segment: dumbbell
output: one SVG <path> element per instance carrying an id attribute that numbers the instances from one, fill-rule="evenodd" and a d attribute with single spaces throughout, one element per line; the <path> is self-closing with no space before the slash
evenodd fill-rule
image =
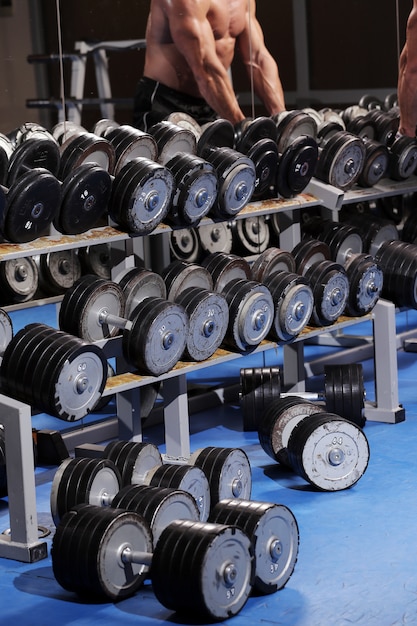
<path id="1" fill-rule="evenodd" d="M 303 239 L 293 248 L 292 253 L 296 263 L 297 273 L 305 277 L 313 290 L 314 302 L 310 323 L 316 326 L 325 326 L 333 324 L 345 309 L 349 294 L 349 282 L 345 268 L 340 264 L 330 260 L 330 253 L 327 245 L 315 239 Z"/>
<path id="2" fill-rule="evenodd" d="M 82 504 L 91 504 L 102 507 L 122 508 L 140 513 L 150 525 L 155 544 L 167 524 L 176 519 L 190 519 L 195 521 L 200 520 L 201 514 L 197 504 L 195 495 L 182 489 L 158 485 L 140 484 L 128 484 L 122 487 L 122 478 L 117 467 L 110 458 L 90 458 L 77 457 L 64 460 L 59 467 L 53 479 L 50 499 L 51 513 L 56 526 L 64 516 L 72 507 Z M 112 450 L 116 453 L 121 450 Z M 187 486 L 192 486 L 190 481 Z M 206 520 L 209 511 L 205 515 Z M 186 480 L 181 481 L 185 484 Z"/>
<path id="3" fill-rule="evenodd" d="M 116 163 L 114 172 L 116 176 L 123 166 L 135 158 L 144 157 L 152 161 L 158 162 L 166 167 L 173 174 L 175 181 L 175 192 L 172 197 L 170 210 L 166 216 L 167 220 L 177 225 L 195 225 L 209 212 L 216 198 L 217 192 L 217 177 L 213 166 L 196 155 L 195 140 L 189 138 L 189 129 L 182 124 L 173 126 L 173 121 L 169 119 L 151 128 L 149 134 L 128 125 L 121 126 L 111 122 L 109 126 L 101 129 L 100 134 L 113 144 L 116 154 Z"/>
<path id="4" fill-rule="evenodd" d="M 255 166 L 256 177 L 254 190 L 252 196 L 253 200 L 270 198 L 275 188 L 278 164 L 278 148 L 276 140 L 277 133 L 275 124 L 272 118 L 261 116 L 256 118 L 246 118 L 235 126 L 235 143 L 234 148 L 239 152 L 244 154 L 252 160 Z"/>
<path id="5" fill-rule="evenodd" d="M 67 421 L 79 420 L 93 410 L 103 391 L 107 380 L 107 361 L 101 348 L 87 343 L 78 338 L 40 323 L 32 323 L 19 330 L 6 346 L 0 366 L 0 373 L 3 393 L 37 408 L 41 411 Z"/>
<path id="6" fill-rule="evenodd" d="M 18 304 L 31 300 L 35 295 L 39 285 L 39 270 L 33 256 L 26 256 L 0 261 L 0 301 L 2 305 Z"/>
<path id="7" fill-rule="evenodd" d="M 146 142 L 141 143 L 141 156 L 133 156 L 138 150 L 127 156 L 120 150 L 116 140 L 114 145 L 106 136 L 118 133 L 116 128 L 107 129 L 103 136 L 88 132 L 81 127 L 69 128 L 72 129 L 61 138 L 61 176 L 65 176 L 82 164 L 95 163 L 107 171 L 111 178 L 111 193 L 108 203 L 109 216 L 122 228 L 136 234 L 146 234 L 152 231 L 164 218 L 168 212 L 174 189 L 174 178 L 170 171 L 151 157 L 156 157 L 158 152 L 155 140 L 146 138 Z M 117 154 L 115 144 L 118 149 Z"/>
<path id="8" fill-rule="evenodd" d="M 382 297 L 387 298 L 398 306 L 403 306 L 417 309 L 417 287 L 416 283 L 417 269 L 417 247 L 415 244 L 398 240 L 392 240 L 382 243 L 375 255 L 375 259 L 381 267 L 384 274 L 384 281 L 382 289 Z"/>
<path id="9" fill-rule="evenodd" d="M 59 312 L 59 324 L 61 329 L 92 342 L 105 338 L 113 337 L 123 328 L 122 349 L 126 361 L 141 371 L 156 376 L 169 371 L 178 361 L 184 351 L 189 324 L 188 316 L 183 308 L 175 303 L 169 302 L 162 297 L 149 297 L 146 289 L 136 292 L 136 304 L 128 319 L 123 316 L 125 312 L 125 296 L 122 287 L 114 281 L 108 281 L 92 275 L 81 276 L 64 295 Z"/>
<path id="10" fill-rule="evenodd" d="M 315 176 L 319 179 L 333 186 L 345 191 L 351 188 L 357 181 L 364 166 L 365 158 L 365 146 L 361 138 L 347 131 L 337 131 L 323 136 L 319 145 L 319 156 L 315 172 Z"/>
<path id="11" fill-rule="evenodd" d="M 82 269 L 82 274 L 93 274 L 104 279 L 111 279 L 111 244 L 105 243 L 98 243 L 100 244 L 89 245 L 78 248 L 78 257 L 80 261 Z"/>
<path id="12" fill-rule="evenodd" d="M 104 509 L 90 505 L 80 505 L 67 513 L 56 530 L 51 551 L 53 572 L 58 583 L 66 590 L 75 592 L 83 596 L 89 595 L 117 600 L 131 596 L 139 589 L 150 571 L 153 590 L 158 600 L 167 608 L 183 614 L 203 616 L 211 621 L 223 620 L 237 614 L 245 604 L 252 590 L 254 563 L 249 539 L 244 532 L 235 527 L 187 520 L 172 521 L 163 531 L 159 540 L 152 549 L 151 534 L 148 523 L 138 513 L 117 509 Z M 88 550 L 84 549 L 85 528 L 91 528 L 88 544 Z"/>
<path id="13" fill-rule="evenodd" d="M 222 219 L 232 217 L 240 212 L 248 203 L 252 197 L 256 183 L 256 171 L 254 161 L 234 148 L 235 131 L 231 123 L 223 119 L 219 119 L 202 126 L 202 131 L 197 144 L 197 155 L 213 165 L 218 176 L 218 192 L 216 200 L 211 210 L 211 214 Z"/>
<path id="14" fill-rule="evenodd" d="M 130 485 L 144 485 L 174 489 L 178 489 L 189 493 L 195 500 L 201 521 L 207 521 L 210 510 L 210 489 L 207 477 L 203 471 L 195 465 L 163 462 L 162 457 L 157 447 L 150 443 L 122 441 L 113 441 L 106 445 L 103 451 L 103 457 L 112 461 L 119 471 L 121 478 L 121 487 L 126 487 Z"/>
<path id="15" fill-rule="evenodd" d="M 328 412 L 335 413 L 353 422 L 362 428 L 366 424 L 363 412 L 365 401 L 365 391 L 363 377 L 363 369 L 361 364 L 352 363 L 348 364 L 325 365 L 324 393 L 302 392 L 282 392 L 281 373 L 279 367 L 261 368 L 241 368 L 240 373 L 240 405 L 242 410 L 244 431 L 257 430 L 259 422 L 269 405 L 277 399 L 293 396 L 312 402 L 319 402 L 318 407 L 325 406 Z"/>
<path id="16" fill-rule="evenodd" d="M 297 559 L 299 542 L 299 532 L 297 522 L 289 508 L 281 504 L 235 499 L 225 499 L 217 503 L 212 510 L 208 522 L 236 526 L 246 533 L 251 539 L 252 549 L 255 556 L 255 572 L 253 585 L 255 590 L 260 594 L 271 594 L 284 587 L 293 573 Z"/>
<path id="17" fill-rule="evenodd" d="M 249 459 L 243 450 L 239 448 L 228 448 L 210 447 L 197 449 L 190 457 L 187 463 L 179 463 L 168 458 L 166 463 L 162 463 L 162 456 L 156 446 L 150 443 L 118 441 L 110 443 L 101 451 L 101 455 L 115 465 L 121 478 L 121 486 L 148 484 L 185 490 L 193 494 L 202 520 L 207 519 L 209 509 L 222 499 L 250 499 L 252 484 L 252 477 Z M 207 482 L 211 493 L 207 494 Z M 60 477 L 55 480 L 60 484 Z M 84 449 L 80 454 L 86 454 Z"/>
<path id="18" fill-rule="evenodd" d="M 369 254 L 376 259 L 376 255 L 381 245 L 387 241 L 399 240 L 400 237 L 398 229 L 393 221 L 377 216 L 374 214 L 363 212 L 358 213 L 350 212 L 344 212 L 341 216 L 341 221 L 349 224 L 358 229 L 362 239 L 364 252 Z"/>
<path id="19" fill-rule="evenodd" d="M 316 488 L 323 491 L 338 491 L 352 487 L 364 474 L 369 462 L 369 446 L 365 434 L 358 425 L 336 414 L 321 410 L 313 403 L 296 396 L 288 396 L 284 398 L 275 399 L 266 409 L 258 426 L 258 435 L 261 446 L 268 455 L 275 460 L 286 465 Z"/>
<path id="20" fill-rule="evenodd" d="M 221 253 L 213 253 L 202 260 L 202 265 L 211 273 L 215 291 L 221 292 L 226 299 L 229 310 L 229 319 L 227 331 L 224 338 L 224 343 L 229 346 L 242 352 L 253 350 L 268 334 L 272 326 L 274 315 L 274 305 L 270 291 L 265 285 L 251 279 L 251 272 L 249 264 L 245 259 L 232 254 L 228 255 Z"/>
<path id="21" fill-rule="evenodd" d="M 19 184 L 22 191 L 26 191 L 25 181 L 41 191 L 40 183 L 35 183 L 37 175 L 45 180 L 46 174 L 38 170 L 41 166 L 60 180 L 61 190 L 59 200 L 52 209 L 52 215 L 48 209 L 49 204 L 42 196 L 37 206 L 32 209 L 31 214 L 34 224 L 30 224 L 29 218 L 26 227 L 29 231 L 34 231 L 32 236 L 38 237 L 47 234 L 48 227 L 52 222 L 58 231 L 64 234 L 79 234 L 97 225 L 107 208 L 111 190 L 111 179 L 107 170 L 94 161 L 94 154 L 90 161 L 85 155 L 85 161 L 77 163 L 71 168 L 62 168 L 60 149 L 58 144 L 51 134 L 49 139 L 39 137 L 33 133 L 15 149 L 8 165 L 7 184 L 13 189 L 15 184 Z M 26 224 L 21 216 L 21 222 Z M 52 200 L 56 197 L 54 193 Z"/>
<path id="22" fill-rule="evenodd" d="M 313 292 L 306 279 L 295 272 L 295 260 L 291 253 L 272 247 L 257 257 L 252 266 L 253 277 L 266 285 L 271 293 L 275 308 L 274 321 L 272 325 L 270 334 L 276 339 L 283 341 L 288 341 L 298 336 L 308 323 L 312 313 L 314 302 Z"/>
<path id="23" fill-rule="evenodd" d="M 177 260 L 168 265 L 161 273 L 167 289 L 167 299 L 178 304 L 184 308 L 189 318 L 189 331 L 187 335 L 184 357 L 196 361 L 202 361 L 212 356 L 223 341 L 228 328 L 229 311 L 226 299 L 222 294 L 214 291 L 212 277 L 206 268 L 194 263 Z"/>
<path id="24" fill-rule="evenodd" d="M 63 294 L 69 288 L 81 277 L 81 263 L 78 256 L 77 250 L 72 249 L 62 250 L 36 255 L 33 258 L 36 264 L 38 271 L 38 287 L 43 294 L 53 296 Z"/>
<path id="25" fill-rule="evenodd" d="M 303 225 L 303 232 L 315 237 L 328 246 L 331 259 L 345 268 L 349 283 L 349 293 L 346 304 L 345 313 L 352 316 L 360 316 L 365 315 L 373 309 L 379 299 L 383 283 L 383 272 L 371 255 L 363 252 L 363 243 L 359 229 L 345 223 L 335 222 L 328 220 L 324 221 L 319 217 L 315 220 L 311 220 Z"/>

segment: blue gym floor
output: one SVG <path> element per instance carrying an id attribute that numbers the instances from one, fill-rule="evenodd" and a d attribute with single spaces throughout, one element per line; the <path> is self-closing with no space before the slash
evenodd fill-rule
<path id="1" fill-rule="evenodd" d="M 252 499 L 284 504 L 291 509 L 298 522 L 300 537 L 298 561 L 293 574 L 284 588 L 272 595 L 251 597 L 238 615 L 225 622 L 240 626 L 259 624 L 302 626 L 393 626 L 417 624 L 417 354 L 400 351 L 398 355 L 399 391 L 400 403 L 405 407 L 406 419 L 398 425 L 367 421 L 365 428 L 371 451 L 369 466 L 359 482 L 349 490 L 334 492 L 318 492 L 301 478 L 273 462 L 261 448 L 255 433 L 243 432 L 239 406 L 221 406 L 190 416 L 191 450 L 210 445 L 241 448 L 248 454 L 252 468 Z M 62 589 L 55 581 L 49 557 L 32 565 L 0 558 L 1 624 L 25 626 L 80 626 L 97 624 L 101 626 L 158 625 L 163 623 L 190 624 L 158 603 L 148 582 L 133 598 L 117 603 L 90 603 Z M 281 350 L 254 355 L 199 372 L 197 379 L 217 377 L 230 383 L 238 382 L 240 368 L 280 364 Z M 49 509 L 50 488 L 55 468 L 36 469 L 38 522 L 52 531 L 46 540 L 49 549 L 54 528 Z M 15 331 L 31 320 L 51 322 L 40 317 L 52 314 L 45 308 L 12 313 Z M 363 362 L 367 398 L 372 400 L 375 394 L 373 360 Z M 417 337 L 417 311 L 397 314 L 398 331 L 415 328 Z M 162 428 L 157 425 L 145 430 L 144 438 L 158 445 L 164 451 Z M 33 418 L 35 428 L 60 428 L 59 420 L 40 415 Z M 7 498 L 0 501 L 0 532 L 9 527 Z M 305 352 L 306 360 L 321 354 L 329 348 L 307 346 Z M 370 334 L 369 321 L 351 329 Z M 312 387 L 321 388 L 321 380 L 311 380 Z"/>

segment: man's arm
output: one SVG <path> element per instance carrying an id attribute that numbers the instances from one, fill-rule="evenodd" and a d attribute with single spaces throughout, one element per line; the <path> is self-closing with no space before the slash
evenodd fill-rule
<path id="1" fill-rule="evenodd" d="M 247 13 L 245 31 L 239 36 L 238 43 L 239 50 L 250 77 L 253 78 L 254 90 L 257 95 L 264 105 L 270 115 L 281 112 L 285 110 L 285 99 L 277 64 L 268 50 L 265 45 L 263 32 L 256 15 L 255 0 L 250 0 L 250 12 Z"/>
<path id="2" fill-rule="evenodd" d="M 417 117 L 417 0 L 414 0 L 413 7 L 410 13 L 407 23 L 406 42 L 400 56 L 399 64 L 398 93 L 398 98 L 400 110 L 400 119 L 399 132 L 412 137 L 416 137 Z"/>
<path id="3" fill-rule="evenodd" d="M 220 117 L 230 120 L 234 124 L 243 119 L 244 115 L 239 106 L 228 73 L 217 56 L 215 38 L 210 23 L 207 18 L 210 2 L 209 0 L 195 0 L 191 2 L 187 0 L 166 0 L 164 4 L 165 10 L 169 23 L 172 39 L 178 50 L 185 58 L 193 74 L 201 95 Z"/>

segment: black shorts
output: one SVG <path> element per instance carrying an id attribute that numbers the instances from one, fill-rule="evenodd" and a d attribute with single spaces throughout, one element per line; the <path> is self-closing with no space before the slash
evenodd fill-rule
<path id="1" fill-rule="evenodd" d="M 174 112 L 182 112 L 191 116 L 201 125 L 214 120 L 218 117 L 213 109 L 201 98 L 196 98 L 170 88 L 158 82 L 143 76 L 138 83 L 134 100 L 133 125 L 142 130 L 146 131 L 153 125 L 161 121 Z"/>

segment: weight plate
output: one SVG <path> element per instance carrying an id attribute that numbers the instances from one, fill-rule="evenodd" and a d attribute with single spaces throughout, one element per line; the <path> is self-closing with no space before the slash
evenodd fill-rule
<path id="1" fill-rule="evenodd" d="M 276 116 L 272 116 L 277 126 L 277 139 L 278 151 L 282 153 L 299 137 L 303 135 L 314 138 L 315 139 L 317 135 L 317 125 L 314 119 L 309 115 L 302 111 L 295 110 L 291 111 L 284 111 Z"/>
<path id="2" fill-rule="evenodd" d="M 220 183 L 217 201 L 213 207 L 213 211 L 217 216 L 222 217 L 233 216 L 240 212 L 250 201 L 255 188 L 256 176 L 255 166 L 249 158 L 246 162 L 242 162 L 242 157 L 241 162 L 237 162 L 228 174 L 223 173 L 223 178 L 220 178 Z"/>
<path id="3" fill-rule="evenodd" d="M 206 268 L 191 262 L 176 260 L 163 269 L 161 274 L 167 293 L 167 299 L 173 302 L 177 300 L 180 295 L 187 289 L 194 287 L 198 287 L 204 290 L 213 291 L 213 280 L 211 274 Z"/>
<path id="4" fill-rule="evenodd" d="M 7 378 L 7 390 L 12 397 L 18 397 L 25 400 L 30 404 L 35 404 L 31 390 L 34 365 L 38 363 L 37 357 L 38 345 L 43 343 L 45 336 L 49 342 L 51 332 L 51 328 L 45 325 L 33 324 L 24 327 L 14 341 L 9 343 L 5 350 L 3 358 L 4 364 L 2 368 L 3 375 Z M 10 343 L 10 350 L 7 349 Z"/>
<path id="5" fill-rule="evenodd" d="M 346 224 L 342 224 L 338 222 L 327 222 L 322 229 L 321 238 L 329 247 L 332 259 L 337 263 L 344 265 L 352 255 L 356 255 L 362 253 L 363 245 L 362 239 L 359 230 L 352 226 Z"/>
<path id="6" fill-rule="evenodd" d="M 150 567 L 145 564 L 137 564 L 129 560 L 127 564 L 123 559 L 121 548 L 126 551 L 146 553 L 150 555 L 152 550 L 152 539 L 149 527 L 140 516 L 133 513 L 119 510 L 114 512 L 115 516 L 113 520 L 107 524 L 104 536 L 100 537 L 99 549 L 97 556 L 97 579 L 106 596 L 113 600 L 117 600 L 133 595 L 142 584 L 146 577 Z"/>
<path id="7" fill-rule="evenodd" d="M 133 365 L 139 370 L 155 376 L 159 376 L 174 367 L 183 354 L 189 329 L 189 321 L 186 312 L 180 305 L 157 298 L 148 298 L 136 307 L 132 314 L 133 325 L 130 331 L 124 331 L 122 345 L 124 355 L 127 361 Z"/>
<path id="8" fill-rule="evenodd" d="M 213 252 L 203 259 L 202 266 L 211 274 L 213 282 L 213 289 L 219 293 L 224 291 L 228 283 L 243 279 L 250 280 L 252 277 L 250 266 L 247 260 L 237 255 L 220 252 Z"/>
<path id="9" fill-rule="evenodd" d="M 151 555 L 152 549 L 152 541 L 149 527 L 140 515 L 132 512 L 110 509 L 102 509 L 89 504 L 70 510 L 59 525 L 54 536 L 52 550 L 52 565 L 54 574 L 59 584 L 68 590 L 77 592 L 82 596 L 89 595 L 106 597 L 113 601 L 120 600 L 134 594 L 143 583 L 150 568 L 144 564 L 136 564 L 123 558 L 128 553 L 143 553 Z M 89 535 L 88 549 L 85 549 L 84 542 L 88 540 Z M 90 529 L 87 536 L 84 531 Z"/>
<path id="10" fill-rule="evenodd" d="M 171 254 L 174 259 L 182 260 L 190 262 L 195 262 L 200 258 L 202 251 L 200 241 L 196 229 L 191 228 L 187 229 L 180 229 L 171 231 L 169 239 L 169 245 Z"/>
<path id="11" fill-rule="evenodd" d="M 217 173 L 211 164 L 197 156 L 184 153 L 179 153 L 166 163 L 166 167 L 173 173 L 175 182 L 175 190 L 173 194 L 171 207 L 167 216 L 169 220 L 178 225 L 190 225 L 195 226 L 211 209 L 217 197 L 218 189 Z"/>
<path id="12" fill-rule="evenodd" d="M 251 266 L 253 279 L 259 282 L 263 282 L 274 273 L 279 271 L 283 271 L 295 273 L 296 268 L 294 256 L 289 252 L 273 246 L 263 251 L 255 260 Z"/>
<path id="13" fill-rule="evenodd" d="M 70 135 L 62 144 L 60 150 L 61 158 L 59 175 L 60 180 L 64 180 L 69 175 L 70 171 L 85 163 L 92 163 L 113 174 L 116 159 L 114 148 L 108 140 L 91 133 L 85 132 L 85 133 Z"/>
<path id="14" fill-rule="evenodd" d="M 227 330 L 229 317 L 229 309 L 225 297 L 218 293 L 211 292 L 197 286 L 187 288 L 176 298 L 176 302 L 184 308 L 189 318 L 189 329 L 186 340 L 185 353 L 186 357 L 196 361 L 202 361 L 211 357 L 220 346 L 225 336 Z"/>
<path id="15" fill-rule="evenodd" d="M 270 239 L 270 234 L 267 221 L 265 216 L 250 216 L 246 218 L 237 220 L 232 223 L 232 228 L 233 246 L 236 254 L 241 254 L 245 256 L 249 254 L 259 254 L 265 251 L 268 247 Z"/>
<path id="16" fill-rule="evenodd" d="M 61 186 L 57 179 L 45 169 L 38 168 L 29 171 L 17 181 L 9 191 L 6 197 L 6 208 L 1 226 L 2 233 L 6 239 L 14 243 L 24 243 L 32 241 L 39 237 L 49 234 L 49 228 L 59 208 L 61 200 Z"/>
<path id="17" fill-rule="evenodd" d="M 53 138 L 44 138 L 42 139 L 31 139 L 26 141 L 15 148 L 10 156 L 8 166 L 7 185 L 10 189 L 20 178 L 26 174 L 28 170 L 37 169 L 47 170 L 53 177 L 57 176 L 60 164 L 60 157 L 59 146 Z"/>
<path id="18" fill-rule="evenodd" d="M 156 161 L 158 157 L 158 149 L 155 139 L 150 134 L 128 125 L 122 125 L 106 129 L 105 137 L 114 146 L 116 160 L 114 170 L 114 175 L 117 175 L 124 165 L 130 161 L 138 157 L 143 157 L 151 160 Z"/>
<path id="19" fill-rule="evenodd" d="M 228 499 L 217 503 L 210 514 L 209 522 L 236 526 L 242 530 L 251 538 L 252 548 L 255 558 L 255 572 L 254 587 L 260 594 L 271 594 L 284 587 L 293 573 L 298 556 L 299 540 L 299 531 L 297 522 L 291 511 L 283 505 L 264 502 L 233 500 Z"/>
<path id="20" fill-rule="evenodd" d="M 185 153 L 196 154 L 197 144 L 194 132 L 165 120 L 163 120 L 150 128 L 149 132 L 155 139 L 158 149 L 158 162 L 164 165 L 178 153 Z"/>
<path id="21" fill-rule="evenodd" d="M 365 143 L 366 152 L 365 153 L 365 160 L 363 168 L 358 180 L 358 184 L 365 187 L 369 187 L 374 185 L 387 175 L 389 170 L 390 157 L 388 149 L 384 144 L 367 140 Z"/>
<path id="22" fill-rule="evenodd" d="M 12 259 L 0 262 L 0 279 L 2 290 L 1 300 L 6 304 L 27 302 L 35 295 L 38 286 L 39 273 L 35 262 L 32 257 L 24 257 L 20 258 Z"/>
<path id="23" fill-rule="evenodd" d="M 76 335 L 87 341 L 93 342 L 119 334 L 119 328 L 106 321 L 106 315 L 108 314 L 123 318 L 125 310 L 125 300 L 123 290 L 117 283 L 98 278 L 94 281 L 81 279 L 74 284 L 73 289 L 77 289 L 78 297 L 76 301 L 70 299 L 72 290 L 67 290 L 62 302 L 59 317 L 60 329 L 70 332 L 65 323 L 71 314 L 77 320 Z"/>
<path id="24" fill-rule="evenodd" d="M 155 487 L 144 485 L 130 485 L 121 489 L 116 495 L 111 504 L 112 508 L 119 508 L 137 512 L 142 515 L 151 527 L 153 537 L 154 549 L 158 544 L 159 540 L 165 528 L 175 520 L 186 520 L 199 521 L 199 512 L 194 498 L 187 492 L 171 488 Z"/>
<path id="25" fill-rule="evenodd" d="M 303 239 L 294 247 L 291 253 L 295 261 L 297 273 L 304 276 L 311 267 L 317 263 L 326 260 L 330 260 L 331 256 L 330 250 L 327 244 L 321 241 L 314 239 Z"/>
<path id="26" fill-rule="evenodd" d="M 198 466 L 173 464 L 166 463 L 149 471 L 146 478 L 147 482 L 150 486 L 183 490 L 190 494 L 194 499 L 198 508 L 200 521 L 207 521 L 210 510 L 210 489 L 207 478 L 203 471 Z"/>
<path id="27" fill-rule="evenodd" d="M 242 352 L 253 349 L 260 344 L 262 340 L 266 338 L 272 326 L 274 318 L 274 305 L 271 293 L 265 285 L 254 281 L 240 279 L 226 285 L 222 292 L 225 297 L 229 307 L 229 322 L 227 331 L 224 339 L 225 343 Z"/>
<path id="28" fill-rule="evenodd" d="M 395 140 L 399 125 L 399 116 L 394 116 L 383 111 L 371 110 L 368 115 L 370 119 L 375 123 L 376 133 L 375 139 L 384 145 L 391 146 Z"/>
<path id="29" fill-rule="evenodd" d="M 242 410 L 244 431 L 258 431 L 258 421 L 262 416 L 267 406 L 274 400 L 280 397 L 281 387 L 281 376 L 279 367 L 263 368 L 245 368 L 240 370 L 240 406 Z"/>
<path id="30" fill-rule="evenodd" d="M 316 170 L 318 159 L 318 148 L 316 140 L 311 137 L 305 136 L 300 136 L 293 141 L 284 151 L 280 156 L 278 163 L 275 190 L 283 197 L 288 198 L 303 191 L 310 181 Z"/>
<path id="31" fill-rule="evenodd" d="M 83 270 L 83 274 L 94 274 L 99 277 L 105 279 L 110 279 L 111 270 L 110 272 L 111 249 L 110 244 L 102 243 L 104 244 L 97 244 L 89 246 L 83 246 L 78 249 L 78 256 L 81 262 Z"/>
<path id="32" fill-rule="evenodd" d="M 92 411 L 100 398 L 105 386 L 107 378 L 107 362 L 102 350 L 95 345 L 86 345 L 80 345 L 78 349 L 74 349 L 61 365 L 56 377 L 52 382 L 53 395 L 50 399 L 52 409 L 50 414 L 67 421 L 77 421 Z"/>
<path id="33" fill-rule="evenodd" d="M 360 117 L 356 117 L 348 123 L 346 130 L 351 133 L 363 139 L 375 141 L 376 130 L 375 125 L 371 119 L 370 121 L 369 116 L 365 115 Z M 379 145 L 383 145 L 379 141 Z"/>
<path id="34" fill-rule="evenodd" d="M 146 298 L 150 298 L 157 297 L 165 299 L 167 294 L 165 284 L 163 278 L 158 274 L 144 268 L 130 268 L 121 273 L 116 279 L 123 292 L 125 300 L 125 310 L 124 314 L 129 320 L 137 305 Z"/>
<path id="35" fill-rule="evenodd" d="M 107 132 L 111 131 L 114 127 L 115 128 L 119 127 L 119 125 L 115 120 L 104 118 L 97 121 L 94 125 L 91 132 L 96 135 L 102 137 L 106 137 Z"/>
<path id="36" fill-rule="evenodd" d="M 306 279 L 296 274 L 281 272 L 277 272 L 266 278 L 265 283 L 271 293 L 275 308 L 274 320 L 271 329 L 271 334 L 280 341 L 289 341 L 298 336 L 308 323 L 312 314 L 314 305 L 314 298 L 312 290 Z"/>
<path id="37" fill-rule="evenodd" d="M 318 111 L 322 118 L 324 122 L 335 123 L 341 126 L 345 130 L 346 130 L 344 121 L 342 115 L 333 109 L 328 107 L 324 107 Z"/>
<path id="38" fill-rule="evenodd" d="M 81 277 L 81 265 L 76 251 L 72 249 L 42 254 L 35 258 L 37 262 L 39 279 L 39 286 L 45 294 L 54 295 L 62 294 L 73 285 L 75 281 Z"/>
<path id="39" fill-rule="evenodd" d="M 339 264 L 327 261 L 321 261 L 307 270 L 305 276 L 313 290 L 314 300 L 314 305 L 311 317 L 311 322 L 318 326 L 325 326 L 334 323 L 337 319 L 344 311 L 349 293 L 349 283 L 345 269 Z"/>
<path id="40" fill-rule="evenodd" d="M 218 148 L 206 151 L 205 158 L 214 165 L 217 173 L 219 186 L 218 189 L 217 201 L 214 205 L 212 211 L 216 216 L 224 218 L 228 216 L 235 215 L 250 201 L 255 187 L 256 177 L 256 173 L 254 163 L 247 157 L 233 149 L 229 148 Z"/>
<path id="41" fill-rule="evenodd" d="M 218 119 L 201 126 L 201 134 L 197 144 L 197 154 L 204 159 L 211 148 L 221 148 L 225 147 L 232 148 L 234 147 L 234 128 L 232 123 L 225 119 Z"/>
<path id="42" fill-rule="evenodd" d="M 324 410 L 318 405 L 303 399 L 295 395 L 290 395 L 283 398 L 274 399 L 265 410 L 259 421 L 258 431 L 259 441 L 261 446 L 268 456 L 282 464 L 289 466 L 289 461 L 287 453 L 287 447 L 290 436 L 293 430 L 298 423 L 306 417 Z"/>
<path id="43" fill-rule="evenodd" d="M 369 459 L 369 445 L 363 432 L 358 426 L 331 413 L 322 414 L 302 420 L 292 431 L 288 444 L 288 456 L 293 470 L 317 488 L 324 491 L 336 491 L 350 488 L 361 478 L 367 467 Z"/>
<path id="44" fill-rule="evenodd" d="M 132 484 L 144 484 L 149 471 L 162 465 L 162 456 L 156 445 L 146 442 L 118 441 L 114 441 L 107 444 L 103 452 L 103 457 L 111 460 L 117 467 L 121 475 L 121 483 L 123 487 Z"/>
<path id="45" fill-rule="evenodd" d="M 0 309 L 0 356 L 2 356 L 7 346 L 10 342 L 13 337 L 13 326 L 12 319 L 4 309 Z"/>
<path id="46" fill-rule="evenodd" d="M 114 464 L 110 460 L 79 457 L 67 457 L 60 465 L 55 473 L 51 486 L 50 501 L 51 513 L 56 527 L 64 515 L 73 507 L 78 504 L 93 504 L 97 506 L 108 506 L 111 499 L 120 491 L 120 475 Z"/>
<path id="47" fill-rule="evenodd" d="M 368 314 L 374 307 L 379 299 L 382 291 L 384 278 L 382 270 L 370 255 L 362 254 L 352 258 L 345 267 L 349 282 L 349 294 L 346 306 L 346 314 L 353 316 L 360 316 Z"/>
<path id="48" fill-rule="evenodd" d="M 402 136 L 395 140 L 390 147 L 390 165 L 389 167 L 390 177 L 395 180 L 405 180 L 415 173 L 417 162 L 417 141 L 413 138 Z"/>
<path id="49" fill-rule="evenodd" d="M 322 180 L 342 190 L 346 190 L 352 187 L 359 177 L 365 160 L 365 147 L 363 141 L 358 137 L 350 133 L 340 131 L 331 136 L 326 143 L 318 160 L 315 175 Z"/>
<path id="50" fill-rule="evenodd" d="M 365 397 L 365 390 L 363 376 L 363 368 L 362 364 L 352 363 L 344 364 L 325 365 L 324 369 L 325 379 L 325 388 L 326 410 L 330 413 L 334 413 L 354 423 L 361 428 L 364 427 L 366 420 L 364 415 Z"/>
<path id="51" fill-rule="evenodd" d="M 132 161 L 127 165 L 132 165 L 133 176 L 124 190 L 123 199 L 119 208 L 119 215 L 120 225 L 135 234 L 149 234 L 165 218 L 169 209 L 174 189 L 174 178 L 170 171 L 165 167 L 143 158 Z M 115 214 L 113 210 L 113 199 L 110 203 L 110 214 L 115 218 Z M 117 190 L 117 176 L 113 185 L 113 195 Z M 123 177 L 124 167 L 119 174 Z"/>
<path id="52" fill-rule="evenodd" d="M 252 474 L 249 460 L 245 452 L 239 448 L 219 448 L 209 447 L 199 449 L 192 453 L 190 457 L 189 463 L 202 469 L 206 476 L 210 486 L 210 492 L 211 506 L 226 498 L 236 498 L 250 500 L 252 485 Z"/>
<path id="53" fill-rule="evenodd" d="M 57 143 L 61 146 L 68 139 L 72 136 L 82 134 L 88 131 L 82 126 L 68 120 L 64 120 L 58 123 L 52 127 L 52 135 Z"/>
<path id="54" fill-rule="evenodd" d="M 226 222 L 216 222 L 218 223 L 199 225 L 198 230 L 197 229 L 199 242 L 202 252 L 206 254 L 210 254 L 216 252 L 223 252 L 227 254 L 231 253 L 233 242 L 233 237 L 230 224 Z"/>
<path id="55" fill-rule="evenodd" d="M 213 524 L 185 520 L 173 522 L 164 532 L 155 548 L 152 569 L 152 588 L 157 598 L 164 606 L 181 614 L 188 614 L 212 621 L 224 620 L 237 614 L 244 606 L 252 589 L 253 563 L 250 551 L 250 542 L 245 533 L 235 528 Z"/>
<path id="56" fill-rule="evenodd" d="M 194 134 L 197 142 L 201 136 L 202 131 L 201 127 L 195 119 L 190 115 L 181 111 L 173 112 L 165 118 L 166 120 L 171 123 L 186 129 L 190 131 Z"/>
<path id="57" fill-rule="evenodd" d="M 260 116 L 253 119 L 245 119 L 240 125 L 236 134 L 235 149 L 244 154 L 247 154 L 251 147 L 252 147 L 259 141 L 263 139 L 269 139 L 276 143 L 277 133 L 276 124 L 272 118 L 263 116 Z"/>
<path id="58" fill-rule="evenodd" d="M 278 165 L 278 150 L 276 142 L 270 139 L 265 138 L 260 140 L 250 147 L 246 154 L 254 164 L 256 175 L 255 187 L 252 196 L 254 200 L 270 198 L 273 193 Z"/>
<path id="59" fill-rule="evenodd" d="M 112 181 L 108 172 L 92 163 L 84 163 L 70 173 L 64 181 L 62 187 L 62 200 L 54 222 L 55 227 L 63 234 L 80 234 L 98 225 L 99 220 L 106 212 L 110 198 Z"/>

